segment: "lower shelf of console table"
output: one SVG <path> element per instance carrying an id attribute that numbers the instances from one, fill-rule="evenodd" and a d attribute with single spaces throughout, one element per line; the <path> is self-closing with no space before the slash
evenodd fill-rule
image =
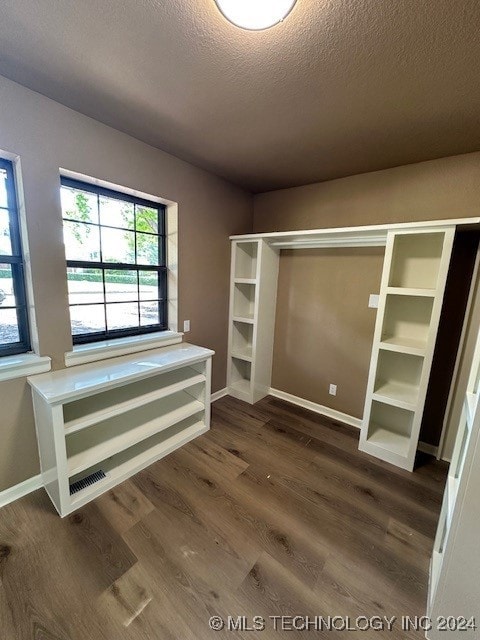
<path id="1" fill-rule="evenodd" d="M 211 359 L 215 352 L 198 346 L 183 343 L 177 345 L 28 378 L 32 391 L 37 435 L 43 483 L 56 509 L 62 517 L 70 513 L 149 465 L 207 431 L 210 425 Z"/>

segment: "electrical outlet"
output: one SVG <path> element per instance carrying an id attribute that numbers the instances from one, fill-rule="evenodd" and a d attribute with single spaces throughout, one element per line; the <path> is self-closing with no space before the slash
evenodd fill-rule
<path id="1" fill-rule="evenodd" d="M 185 333 L 190 332 L 190 320 L 185 320 L 184 323 L 184 331 Z"/>
<path id="2" fill-rule="evenodd" d="M 330 384 L 329 389 L 329 394 L 335 396 L 336 396 L 337 392 L 337 385 L 333 384 Z"/>

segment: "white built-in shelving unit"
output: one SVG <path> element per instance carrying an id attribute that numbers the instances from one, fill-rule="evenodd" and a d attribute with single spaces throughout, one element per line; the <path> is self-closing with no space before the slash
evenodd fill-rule
<path id="1" fill-rule="evenodd" d="M 480 503 L 478 498 L 480 485 L 480 408 L 479 404 L 480 382 L 480 334 L 479 332 L 461 417 L 450 467 L 430 565 L 428 612 L 433 620 L 446 615 L 455 617 L 464 616 L 468 619 L 475 617 L 477 626 L 480 618 L 480 601 L 478 597 L 478 579 L 480 575 L 480 556 L 478 546 L 478 524 L 480 520 Z M 458 637 L 478 638 L 478 631 L 470 627 L 464 630 L 457 629 Z M 444 637 L 445 633 L 434 627 L 427 637 L 434 639 Z"/>
<path id="2" fill-rule="evenodd" d="M 59 514 L 65 516 L 140 470 L 208 430 L 210 423 L 211 365 L 213 351 L 183 343 L 177 345 L 31 377 L 28 379 L 32 390 L 43 483 Z"/>
<path id="3" fill-rule="evenodd" d="M 232 254 L 228 367 L 228 387 L 230 395 L 253 404 L 270 392 L 279 256 L 281 250 L 385 246 L 386 250 L 360 444 L 363 451 L 406 469 L 413 469 L 453 242 L 456 229 L 478 229 L 480 217 L 435 221 L 277 232 L 232 236 Z"/>
<path id="4" fill-rule="evenodd" d="M 273 328 L 275 316 L 279 253 L 262 240 L 241 240 L 232 244 L 228 365 L 228 377 L 227 384 L 230 395 L 251 403 L 258 401 L 269 393 L 273 351 Z"/>
<path id="5" fill-rule="evenodd" d="M 360 443 L 361 450 L 408 470 L 413 470 L 439 322 L 454 236 L 454 229 L 445 227 L 433 230 L 393 231 L 388 234 L 366 399 Z"/>

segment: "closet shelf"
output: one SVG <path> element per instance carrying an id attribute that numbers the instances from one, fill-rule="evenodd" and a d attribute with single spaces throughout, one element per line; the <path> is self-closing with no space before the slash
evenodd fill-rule
<path id="1" fill-rule="evenodd" d="M 410 444 L 410 438 L 411 437 L 394 432 L 372 422 L 370 426 L 371 434 L 368 438 L 368 443 L 386 450 L 399 456 L 407 458 Z"/>
<path id="2" fill-rule="evenodd" d="M 396 337 L 384 337 L 379 345 L 380 349 L 413 355 L 424 356 L 426 351 L 426 341 L 411 339 L 412 338 Z"/>
<path id="3" fill-rule="evenodd" d="M 424 289 L 420 288 L 398 287 L 394 287 L 390 286 L 386 288 L 386 295 L 400 295 L 418 297 L 435 297 L 437 289 Z"/>
<path id="4" fill-rule="evenodd" d="M 173 394 L 198 384 L 205 382 L 206 378 L 204 374 L 200 374 L 193 369 L 182 369 L 163 374 L 160 385 L 158 378 L 148 379 L 141 383 L 144 392 L 135 396 L 135 387 L 130 386 L 123 387 L 110 391 L 106 401 L 105 393 L 94 395 L 87 399 L 64 405 L 64 426 L 65 434 L 71 434 L 111 418 Z"/>
<path id="5" fill-rule="evenodd" d="M 252 315 L 250 316 L 233 316 L 232 318 L 233 322 L 237 322 L 247 324 L 253 324 L 255 323 L 254 316 Z"/>
<path id="6" fill-rule="evenodd" d="M 454 477 L 453 475 L 449 475 L 447 483 L 448 487 L 447 492 L 448 498 L 447 523 L 448 527 L 450 527 L 453 515 L 453 511 L 455 506 L 459 483 L 459 478 Z"/>
<path id="7" fill-rule="evenodd" d="M 262 240 L 280 249 L 287 248 L 300 249 L 314 247 L 317 242 L 319 246 L 326 247 L 371 246 L 385 246 L 388 232 L 409 232 L 413 233 L 420 228 L 433 231 L 442 230 L 446 227 L 453 227 L 461 225 L 476 225 L 480 223 L 480 217 L 472 217 L 468 218 L 462 218 L 416 222 L 348 227 L 282 231 L 251 234 L 235 235 L 230 236 L 231 241 L 246 241 L 254 242 Z"/>
<path id="8" fill-rule="evenodd" d="M 233 358 L 239 359 L 248 362 L 252 362 L 253 358 L 252 347 L 248 348 L 242 350 L 232 349 L 231 356 Z"/>
<path id="9" fill-rule="evenodd" d="M 242 380 L 238 380 L 230 384 L 230 388 L 234 390 L 237 394 L 244 394 L 245 396 L 249 396 L 250 394 L 250 388 L 251 384 L 250 380 L 244 379 Z"/>
<path id="10" fill-rule="evenodd" d="M 173 433 L 164 439 L 160 438 L 162 434 L 158 434 L 158 443 L 151 440 L 143 441 L 132 447 L 126 452 L 122 452 L 111 458 L 102 462 L 101 467 L 106 474 L 106 478 L 74 494 L 71 499 L 73 510 L 78 508 L 101 493 L 110 489 L 134 474 L 160 459 L 209 430 L 202 419 L 196 420 L 192 417 L 190 426 L 179 425 L 179 429 L 171 428 Z"/>
<path id="11" fill-rule="evenodd" d="M 373 393 L 372 399 L 377 401 L 404 409 L 415 411 L 416 406 L 418 399 L 418 387 L 411 385 L 394 382 L 388 382 L 378 386 Z"/>
<path id="12" fill-rule="evenodd" d="M 234 283 L 236 284 L 240 284 L 255 285 L 257 281 L 256 280 L 255 278 L 234 278 Z"/>
<path id="13" fill-rule="evenodd" d="M 467 424 L 470 431 L 471 427 L 472 429 L 473 419 L 478 401 L 478 394 L 471 392 L 467 392 L 465 400 L 465 408 L 467 420 Z"/>
<path id="14" fill-rule="evenodd" d="M 74 433 L 67 439 L 68 471 L 69 478 L 76 475 L 88 468 L 144 440 L 197 413 L 204 411 L 204 405 L 187 394 L 183 392 L 163 400 L 160 407 L 158 402 L 152 403 L 140 411 L 133 411 L 116 417 L 114 421 L 110 420 L 96 425 L 88 432 L 84 429 L 77 437 Z"/>

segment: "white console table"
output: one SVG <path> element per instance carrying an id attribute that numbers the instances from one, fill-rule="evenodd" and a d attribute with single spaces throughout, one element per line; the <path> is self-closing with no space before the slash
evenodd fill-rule
<path id="1" fill-rule="evenodd" d="M 177 345 L 31 377 L 27 378 L 32 388 L 36 427 L 43 483 L 56 509 L 62 517 L 70 513 L 134 474 L 208 430 L 210 425 L 211 361 L 214 351 L 185 343 Z"/>

